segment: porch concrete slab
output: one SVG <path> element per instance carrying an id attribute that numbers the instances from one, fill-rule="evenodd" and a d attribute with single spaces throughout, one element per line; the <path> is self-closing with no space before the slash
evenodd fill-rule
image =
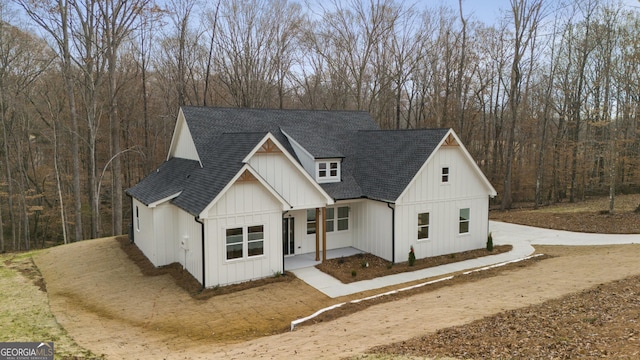
<path id="1" fill-rule="evenodd" d="M 374 279 L 345 284 L 313 267 L 314 266 L 292 270 L 296 276 L 328 296 L 333 298 L 423 279 L 442 276 L 457 272 L 469 270 L 521 259 L 533 254 L 535 250 L 532 244 L 547 245 L 580 245 L 584 246 L 597 245 L 626 244 L 640 243 L 640 234 L 625 235 L 591 234 L 552 230 L 499 222 L 490 221 L 490 227 L 495 245 L 511 244 L 514 248 L 510 252 L 473 259 L 405 273 L 391 275 Z"/>

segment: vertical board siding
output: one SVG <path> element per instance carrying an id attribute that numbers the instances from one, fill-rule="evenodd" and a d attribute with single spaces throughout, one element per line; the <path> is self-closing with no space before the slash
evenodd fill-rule
<path id="1" fill-rule="evenodd" d="M 386 203 L 368 200 L 364 201 L 353 203 L 351 213 L 353 216 L 353 246 L 361 250 L 375 255 L 390 261 L 392 260 L 392 210 L 388 207 Z"/>
<path id="2" fill-rule="evenodd" d="M 210 210 L 209 217 L 205 219 L 207 238 L 205 253 L 207 267 L 206 272 L 206 287 L 230 284 L 272 276 L 275 272 L 282 271 L 282 204 L 257 181 L 236 183 L 228 190 Z M 263 224 L 264 228 L 264 255 L 251 258 L 237 259 L 226 261 L 226 228 L 243 227 Z"/>
<path id="3" fill-rule="evenodd" d="M 177 230 L 174 234 L 170 245 L 175 255 L 173 262 L 179 262 L 192 275 L 202 284 L 202 225 L 196 221 L 194 216 L 180 209 L 176 208 Z M 181 249 L 180 241 L 187 238 L 187 250 Z"/>
<path id="4" fill-rule="evenodd" d="M 177 208 L 168 203 L 165 203 L 154 208 L 155 238 L 158 254 L 158 262 L 155 266 L 163 266 L 177 261 L 177 254 L 176 239 L 179 227 L 175 222 Z"/>
<path id="5" fill-rule="evenodd" d="M 485 186 L 480 176 L 470 165 L 469 160 L 458 146 L 440 148 L 418 174 L 401 197 L 396 202 L 396 261 L 401 262 L 407 261 L 410 246 L 414 246 L 417 258 L 421 258 L 446 254 L 481 248 L 485 247 L 488 230 L 488 206 L 489 190 Z M 417 215 L 428 211 L 430 215 L 429 240 L 417 240 Z M 469 234 L 458 234 L 460 208 L 470 208 L 470 230 Z M 441 181 L 441 167 L 449 167 L 449 182 L 444 185 Z"/>
<path id="6" fill-rule="evenodd" d="M 302 173 L 287 159 L 285 155 L 277 153 L 267 154 L 256 153 L 248 162 L 273 188 L 277 192 L 295 209 L 322 207 L 327 201 L 322 195 Z"/>
<path id="7" fill-rule="evenodd" d="M 154 266 L 158 266 L 157 243 L 156 243 L 154 223 L 154 214 L 153 210 L 134 198 L 132 198 L 132 210 L 134 213 L 133 223 L 134 229 L 134 242 L 139 249 L 141 250 Z M 140 229 L 137 228 L 135 213 L 137 206 L 138 212 Z"/>

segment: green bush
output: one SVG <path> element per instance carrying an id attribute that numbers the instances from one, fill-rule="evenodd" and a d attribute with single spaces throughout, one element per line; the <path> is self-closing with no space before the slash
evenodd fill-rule
<path id="1" fill-rule="evenodd" d="M 487 251 L 492 252 L 494 247 L 493 244 L 492 233 L 489 233 L 487 240 L 487 242 L 486 247 Z"/>
<path id="2" fill-rule="evenodd" d="M 356 277 L 357 276 L 357 272 L 356 270 L 352 270 L 351 273 L 352 277 Z"/>
<path id="3" fill-rule="evenodd" d="M 410 249 L 408 257 L 408 260 L 409 266 L 414 266 L 415 264 L 416 258 L 413 246 L 411 246 Z"/>

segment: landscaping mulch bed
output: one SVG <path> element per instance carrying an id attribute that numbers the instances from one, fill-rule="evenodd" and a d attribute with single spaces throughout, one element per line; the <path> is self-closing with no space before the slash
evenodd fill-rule
<path id="1" fill-rule="evenodd" d="M 356 281 L 367 280 L 383 276 L 413 271 L 481 257 L 498 254 L 511 251 L 512 245 L 502 245 L 500 246 L 495 246 L 491 252 L 484 249 L 478 249 L 469 251 L 425 258 L 416 260 L 414 266 L 409 266 L 409 262 L 398 263 L 394 264 L 381 258 L 368 253 L 359 254 L 347 257 L 342 257 L 333 259 L 329 259 L 315 267 L 330 275 L 344 283 L 351 283 Z"/>

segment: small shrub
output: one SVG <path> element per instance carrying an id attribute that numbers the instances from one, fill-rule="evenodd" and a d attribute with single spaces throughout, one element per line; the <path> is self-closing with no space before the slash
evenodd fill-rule
<path id="1" fill-rule="evenodd" d="M 357 271 L 355 270 L 351 270 L 351 273 L 352 277 L 356 277 L 357 275 Z"/>
<path id="2" fill-rule="evenodd" d="M 410 249 L 408 257 L 408 260 L 409 266 L 414 266 L 415 264 L 416 258 L 413 246 L 411 246 Z"/>
<path id="3" fill-rule="evenodd" d="M 369 263 L 365 260 L 362 260 L 361 262 L 361 266 L 362 268 L 366 268 L 369 267 Z"/>
<path id="4" fill-rule="evenodd" d="M 451 253 L 450 255 L 449 253 L 449 258 L 454 259 L 455 259 L 456 255 L 455 253 Z"/>
<path id="5" fill-rule="evenodd" d="M 340 265 L 344 264 L 344 257 L 342 257 L 338 260 L 338 264 Z"/>
<path id="6" fill-rule="evenodd" d="M 273 275 L 274 278 L 278 278 L 282 276 L 282 272 L 280 271 L 275 271 Z"/>
<path id="7" fill-rule="evenodd" d="M 487 251 L 492 252 L 494 247 L 493 242 L 492 233 L 489 233 L 487 240 L 487 242 L 486 247 Z"/>

